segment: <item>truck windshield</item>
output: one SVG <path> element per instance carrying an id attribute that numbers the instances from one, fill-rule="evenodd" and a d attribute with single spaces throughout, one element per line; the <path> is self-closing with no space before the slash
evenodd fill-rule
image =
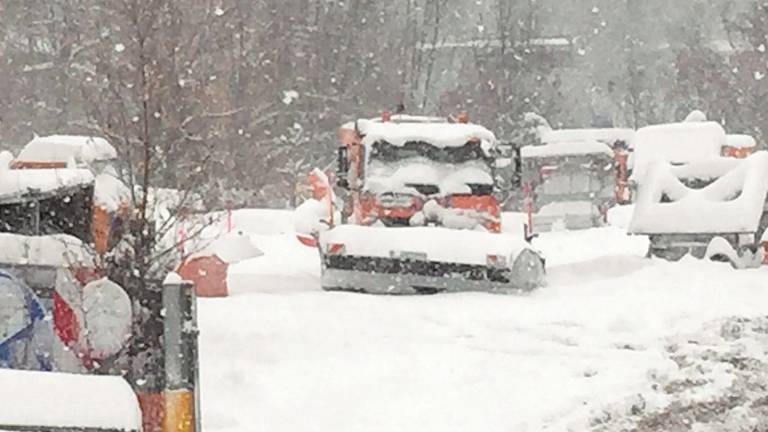
<path id="1" fill-rule="evenodd" d="M 462 146 L 458 147 L 438 147 L 425 142 L 408 142 L 402 146 L 396 146 L 384 141 L 380 141 L 372 145 L 370 153 L 370 159 L 385 162 L 394 162 L 410 158 L 420 157 L 429 159 L 436 162 L 452 164 L 458 164 L 477 160 L 481 160 L 490 163 L 493 159 L 487 155 L 479 142 L 469 142 Z"/>

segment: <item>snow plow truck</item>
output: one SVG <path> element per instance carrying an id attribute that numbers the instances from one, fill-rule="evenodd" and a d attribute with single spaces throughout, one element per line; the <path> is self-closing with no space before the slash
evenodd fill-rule
<path id="1" fill-rule="evenodd" d="M 322 289 L 384 294 L 425 294 L 461 291 L 515 292 L 531 290 L 544 284 L 545 264 L 543 257 L 530 245 L 530 238 L 502 233 L 500 207 L 495 194 L 496 136 L 486 128 L 469 123 L 466 115 L 450 118 L 421 117 L 384 114 L 376 120 L 363 119 L 343 125 L 339 132 L 338 168 L 335 188 L 325 173 L 317 170 L 310 176 L 315 196 L 297 209 L 297 232 L 302 243 L 319 248 L 322 261 Z"/>

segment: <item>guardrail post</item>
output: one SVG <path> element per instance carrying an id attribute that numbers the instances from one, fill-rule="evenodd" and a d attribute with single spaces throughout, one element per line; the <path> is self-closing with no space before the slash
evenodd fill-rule
<path id="1" fill-rule="evenodd" d="M 194 284 L 170 278 L 163 285 L 165 379 L 165 414 L 164 432 L 201 432 L 199 401 L 198 334 L 196 312 L 196 300 Z"/>

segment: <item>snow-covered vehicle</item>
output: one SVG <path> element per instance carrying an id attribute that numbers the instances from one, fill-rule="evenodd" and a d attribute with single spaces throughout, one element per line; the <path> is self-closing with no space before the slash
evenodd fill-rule
<path id="1" fill-rule="evenodd" d="M 0 369 L 0 412 L 0 432 L 27 432 L 31 431 L 48 432 L 95 431 L 106 432 L 142 432 L 141 410 L 136 396 L 126 381 L 122 377 L 67 374 L 63 373 L 24 371 Z"/>
<path id="2" fill-rule="evenodd" d="M 768 194 L 768 152 L 755 152 L 745 158 L 723 157 L 728 140 L 722 126 L 713 122 L 686 122 L 648 127 L 638 130 L 634 143 L 635 166 L 631 181 L 637 191 L 635 209 L 629 229 L 629 233 L 647 235 L 650 239 L 649 255 L 676 261 L 688 253 L 700 258 L 710 258 L 730 261 L 736 267 L 754 267 L 762 262 L 761 241 L 768 222 L 766 198 Z"/>
<path id="3" fill-rule="evenodd" d="M 525 188 L 528 192 L 526 210 L 529 214 L 531 230 L 548 231 L 558 226 L 569 229 L 584 229 L 602 225 L 605 221 L 607 209 L 614 203 L 616 173 L 614 152 L 610 146 L 596 140 L 585 139 L 576 141 L 562 141 L 533 146 L 526 146 L 521 149 L 522 169 L 522 180 Z"/>
<path id="4" fill-rule="evenodd" d="M 4 174 L 5 181 L 12 180 L 12 176 L 28 179 L 37 178 L 36 182 L 44 185 L 47 190 L 56 190 L 57 179 L 77 175 L 85 182 L 83 171 L 90 172 L 93 185 L 92 199 L 87 201 L 78 196 L 73 204 L 88 205 L 92 210 L 90 216 L 93 242 L 99 253 L 106 253 L 114 244 L 114 240 L 119 237 L 122 228 L 129 216 L 130 191 L 120 178 L 125 174 L 121 168 L 115 148 L 105 139 L 96 137 L 55 135 L 54 136 L 36 137 L 27 144 L 10 164 L 11 172 Z M 29 187 L 29 181 L 25 180 L 17 183 Z"/>
<path id="5" fill-rule="evenodd" d="M 465 117 L 459 121 L 431 117 L 393 116 L 386 114 L 381 119 L 356 121 L 345 125 L 340 129 L 339 171 L 338 186 L 344 198 L 337 198 L 327 180 L 319 182 L 314 203 L 309 201 L 298 210 L 309 216 L 320 216 L 331 229 L 314 229 L 307 225 L 299 232 L 313 231 L 322 255 L 322 287 L 327 290 L 343 290 L 395 294 L 428 293 L 447 291 L 499 291 L 530 290 L 544 284 L 544 259 L 526 240 L 501 233 L 500 207 L 496 198 L 494 172 L 496 139 L 493 133 L 481 126 L 468 123 Z M 303 242 L 313 245 L 313 240 L 305 234 Z M 324 176 L 315 174 L 315 178 L 322 180 Z"/>

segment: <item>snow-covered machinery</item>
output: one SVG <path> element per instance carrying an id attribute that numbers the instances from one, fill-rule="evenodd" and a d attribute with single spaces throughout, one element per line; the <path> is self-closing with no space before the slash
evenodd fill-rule
<path id="1" fill-rule="evenodd" d="M 676 261 L 688 253 L 699 258 L 710 258 L 730 261 L 737 268 L 752 267 L 760 264 L 763 258 L 761 243 L 768 221 L 766 200 L 768 192 L 768 151 L 753 152 L 754 146 L 749 143 L 735 147 L 719 124 L 712 122 L 687 122 L 652 126 L 638 130 L 634 142 L 634 170 L 630 181 L 636 189 L 636 206 L 629 229 L 630 233 L 648 235 L 650 239 L 649 255 Z M 734 153 L 727 147 L 745 149 Z"/>
<path id="2" fill-rule="evenodd" d="M 626 130 L 585 129 L 552 131 L 542 137 L 543 144 L 523 147 L 520 153 L 523 188 L 526 192 L 524 210 L 529 214 L 529 227 L 538 231 L 548 231 L 558 226 L 569 229 L 583 229 L 602 225 L 605 220 L 607 209 L 624 193 L 619 190 L 622 184 L 619 180 L 623 160 L 617 159 L 629 134 Z"/>
<path id="3" fill-rule="evenodd" d="M 83 178 L 82 169 L 90 172 L 94 186 L 92 198 L 89 202 L 92 206 L 92 211 L 90 216 L 93 242 L 97 251 L 104 253 L 109 250 L 118 236 L 129 215 L 130 190 L 120 179 L 120 171 L 115 148 L 105 139 L 96 137 L 55 135 L 44 137 L 36 137 L 25 146 L 19 154 L 10 164 L 10 168 L 19 176 L 48 178 L 44 182 L 51 183 L 50 179 L 65 176 L 72 176 L 77 169 L 81 171 L 79 175 Z M 54 175 L 44 173 L 51 170 L 56 170 Z M 28 173 L 18 173 L 19 170 L 28 170 Z M 79 196 L 76 202 L 85 203 Z"/>
<path id="4" fill-rule="evenodd" d="M 432 117 L 392 116 L 385 113 L 381 119 L 355 121 L 340 128 L 341 147 L 338 156 L 338 198 L 323 172 L 314 171 L 315 197 L 298 209 L 298 220 L 322 220 L 325 226 L 306 225 L 296 229 L 304 234 L 304 244 L 318 244 L 322 257 L 322 287 L 327 290 L 344 290 L 392 294 L 430 293 L 445 291 L 499 291 L 530 290 L 542 284 L 544 277 L 544 260 L 524 238 L 502 234 L 499 205 L 495 196 L 494 168 L 496 139 L 493 133 L 481 126 L 468 123 L 466 115 L 453 120 Z"/>

